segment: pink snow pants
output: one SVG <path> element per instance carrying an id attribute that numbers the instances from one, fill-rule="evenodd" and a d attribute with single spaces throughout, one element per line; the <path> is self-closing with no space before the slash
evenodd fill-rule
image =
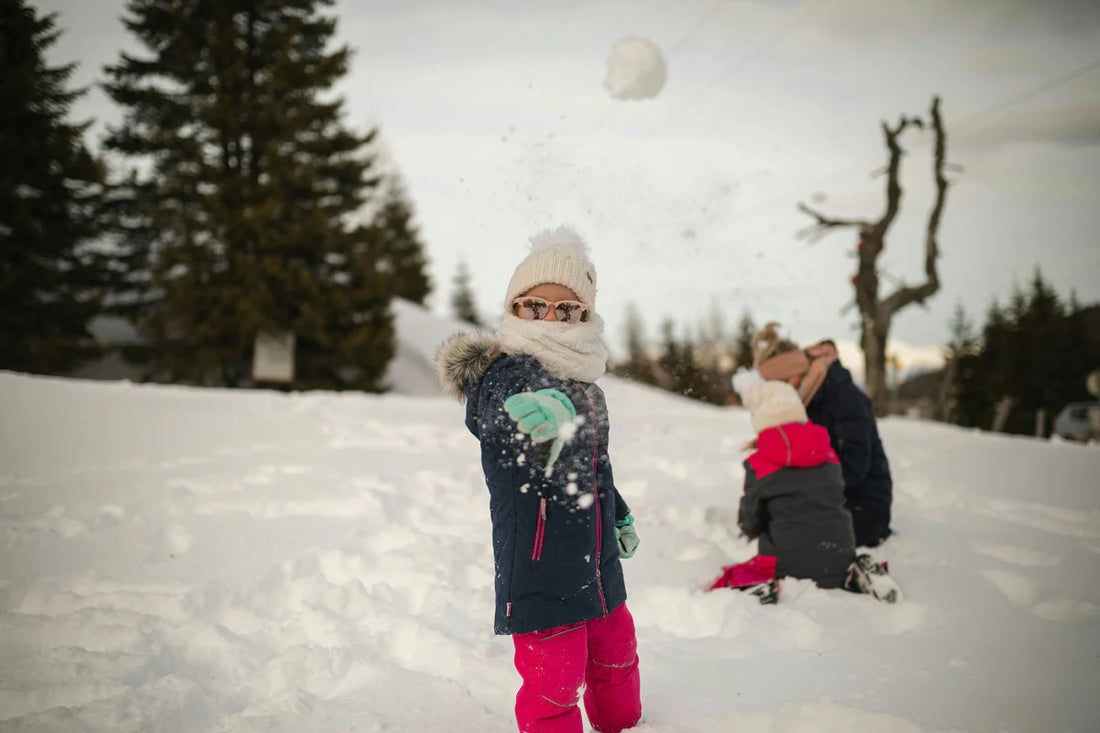
<path id="1" fill-rule="evenodd" d="M 516 698 L 516 719 L 521 733 L 583 733 L 582 720 L 578 704 L 582 688 L 585 711 L 594 730 L 600 733 L 615 733 L 635 725 L 641 717 L 640 686 L 634 622 L 624 602 L 607 617 L 556 628 L 514 635 L 515 665 L 522 678 L 522 684 Z"/>

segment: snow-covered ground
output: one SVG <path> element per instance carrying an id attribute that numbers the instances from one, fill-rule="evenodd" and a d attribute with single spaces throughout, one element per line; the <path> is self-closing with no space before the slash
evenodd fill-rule
<path id="1" fill-rule="evenodd" d="M 487 500 L 475 440 L 463 429 L 461 406 L 438 397 L 234 391 L 59 380 L 0 373 L 0 730 L 15 731 L 438 731 L 480 733 L 514 730 L 511 708 L 517 683 L 509 639 L 492 635 L 492 567 Z M 635 510 L 642 546 L 625 564 L 630 606 L 638 624 L 646 733 L 977 730 L 983 731 L 1094 731 L 1100 716 L 1100 453 L 1089 447 L 996 436 L 903 419 L 886 419 L 881 426 L 896 478 L 895 535 L 880 551 L 908 596 L 899 606 L 788 581 L 780 605 L 767 607 L 740 593 L 702 591 L 723 564 L 750 557 L 754 548 L 736 535 L 735 514 L 742 476 L 738 452 L 750 429 L 742 410 L 712 408 L 609 378 L 604 380 L 612 417 L 612 456 L 620 489 Z"/>

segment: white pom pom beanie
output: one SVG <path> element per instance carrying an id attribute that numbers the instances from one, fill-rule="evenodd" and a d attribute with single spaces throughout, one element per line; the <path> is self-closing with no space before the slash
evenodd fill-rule
<path id="1" fill-rule="evenodd" d="M 508 285 L 504 305 L 505 312 L 510 313 L 513 300 L 537 285 L 549 283 L 561 285 L 570 289 L 594 312 L 597 286 L 595 267 L 588 258 L 586 245 L 577 233 L 565 226 L 535 235 L 531 239 L 532 251 L 517 267 Z"/>
<path id="2" fill-rule="evenodd" d="M 753 429 L 758 433 L 766 429 L 789 423 L 806 423 L 808 418 L 800 397 L 796 389 L 786 382 L 776 381 L 766 381 L 751 386 L 744 397 L 745 406 L 750 410 Z"/>

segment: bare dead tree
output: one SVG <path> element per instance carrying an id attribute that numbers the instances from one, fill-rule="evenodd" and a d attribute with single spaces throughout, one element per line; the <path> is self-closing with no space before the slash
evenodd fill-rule
<path id="1" fill-rule="evenodd" d="M 861 316 L 861 346 L 864 353 L 867 389 L 877 416 L 885 414 L 888 406 L 886 379 L 886 346 L 892 320 L 899 310 L 914 303 L 921 304 L 938 290 L 940 285 L 936 265 L 939 252 L 937 237 L 945 202 L 948 183 L 944 176 L 946 136 L 940 112 L 940 97 L 934 96 L 930 111 L 930 124 L 934 134 L 933 173 L 936 186 L 935 199 L 928 219 L 925 238 L 924 283 L 912 286 L 898 281 L 895 291 L 884 297 L 879 296 L 880 277 L 889 277 L 876 264 L 884 249 L 886 236 L 899 211 L 902 193 L 899 178 L 900 161 L 903 153 L 898 137 L 909 127 L 925 128 L 921 118 L 902 116 L 893 128 L 884 120 L 882 127 L 888 152 L 888 162 L 884 170 L 886 177 L 886 210 L 878 220 L 831 218 L 800 202 L 798 208 L 813 218 L 815 222 L 800 234 L 816 241 L 837 228 L 853 227 L 859 231 L 858 270 L 851 280 L 855 290 L 855 302 Z"/>

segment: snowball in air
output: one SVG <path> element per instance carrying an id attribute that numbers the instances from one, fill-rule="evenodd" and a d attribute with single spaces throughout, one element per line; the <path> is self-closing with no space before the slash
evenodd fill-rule
<path id="1" fill-rule="evenodd" d="M 667 78 L 666 65 L 659 48 L 650 40 L 637 37 L 628 37 L 615 41 L 608 59 L 607 74 L 604 85 L 612 97 L 619 99 L 645 99 L 654 97 L 662 90 Z"/>

